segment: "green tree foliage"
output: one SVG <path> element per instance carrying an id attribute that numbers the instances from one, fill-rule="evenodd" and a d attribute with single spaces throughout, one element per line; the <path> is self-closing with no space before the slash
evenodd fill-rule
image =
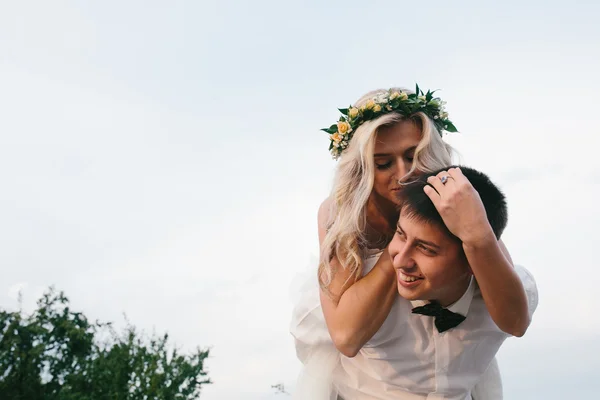
<path id="1" fill-rule="evenodd" d="M 129 324 L 122 332 L 115 331 L 110 323 L 91 322 L 81 313 L 72 311 L 69 307 L 69 301 L 63 294 L 50 289 L 38 301 L 36 310 L 30 315 L 25 315 L 22 311 L 14 312 L 0 310 L 0 399 L 27 400 L 121 400 L 155 399 L 162 400 L 199 399 L 202 385 L 211 383 L 204 368 L 204 363 L 209 354 L 208 350 L 198 349 L 190 354 L 181 354 L 168 343 L 168 335 L 146 337 Z"/>

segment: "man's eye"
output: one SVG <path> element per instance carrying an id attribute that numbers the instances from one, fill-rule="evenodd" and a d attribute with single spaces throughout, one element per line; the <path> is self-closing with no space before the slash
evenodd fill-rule
<path id="1" fill-rule="evenodd" d="M 420 249 L 427 255 L 431 256 L 435 256 L 437 253 L 433 250 L 425 246 L 421 245 L 420 244 Z"/>

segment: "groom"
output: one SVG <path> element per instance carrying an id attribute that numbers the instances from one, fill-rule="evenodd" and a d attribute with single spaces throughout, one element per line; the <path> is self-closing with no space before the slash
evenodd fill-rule
<path id="1" fill-rule="evenodd" d="M 388 249 L 397 275 L 397 284 L 401 305 L 398 309 L 403 315 L 398 319 L 403 326 L 394 328 L 404 333 L 393 346 L 399 348 L 400 368 L 391 372 L 414 384 L 414 395 L 425 395 L 417 392 L 420 382 L 433 380 L 438 398 L 464 399 L 464 392 L 471 393 L 472 398 L 478 400 L 502 397 L 501 382 L 492 382 L 492 386 L 478 388 L 478 393 L 471 392 L 488 368 L 497 368 L 493 360 L 504 340 L 511 336 L 522 336 L 528 328 L 531 317 L 537 305 L 537 289 L 532 276 L 521 266 L 501 268 L 495 265 L 478 262 L 471 264 L 488 267 L 475 269 L 471 268 L 470 258 L 486 256 L 461 241 L 453 232 L 455 215 L 447 205 L 448 199 L 464 191 L 465 184 L 471 187 L 467 195 L 480 197 L 480 207 L 472 210 L 470 215 L 460 217 L 477 220 L 484 214 L 489 222 L 485 236 L 478 230 L 478 237 L 489 237 L 498 240 L 507 224 L 507 208 L 504 195 L 485 174 L 467 167 L 453 167 L 419 177 L 399 193 L 400 213 L 396 232 Z M 340 388 L 341 397 L 349 399 L 348 395 Z M 371 348 L 372 353 L 377 353 L 377 349 Z"/>

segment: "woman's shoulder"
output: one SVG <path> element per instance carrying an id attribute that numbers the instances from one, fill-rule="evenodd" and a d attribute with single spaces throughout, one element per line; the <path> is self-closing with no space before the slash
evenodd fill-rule
<path id="1" fill-rule="evenodd" d="M 334 211 L 333 209 L 334 203 L 332 197 L 328 197 L 323 200 L 318 210 L 318 218 L 319 226 L 325 227 L 329 225 L 330 219 Z"/>
<path id="2" fill-rule="evenodd" d="M 329 196 L 323 200 L 320 205 L 318 210 L 319 214 L 320 215 L 324 213 L 328 215 L 330 214 L 333 204 L 333 199 Z"/>

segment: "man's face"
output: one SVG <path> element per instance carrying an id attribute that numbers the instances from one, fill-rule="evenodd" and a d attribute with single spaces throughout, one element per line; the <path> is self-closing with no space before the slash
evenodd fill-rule
<path id="1" fill-rule="evenodd" d="M 470 280 L 471 272 L 460 242 L 441 227 L 431 224 L 421 222 L 414 218 L 407 216 L 403 208 L 400 215 L 396 232 L 389 246 L 389 250 L 397 276 L 398 290 L 400 295 L 407 300 L 437 300 L 444 306 L 448 306 L 458 300 L 463 295 L 467 288 Z"/>

